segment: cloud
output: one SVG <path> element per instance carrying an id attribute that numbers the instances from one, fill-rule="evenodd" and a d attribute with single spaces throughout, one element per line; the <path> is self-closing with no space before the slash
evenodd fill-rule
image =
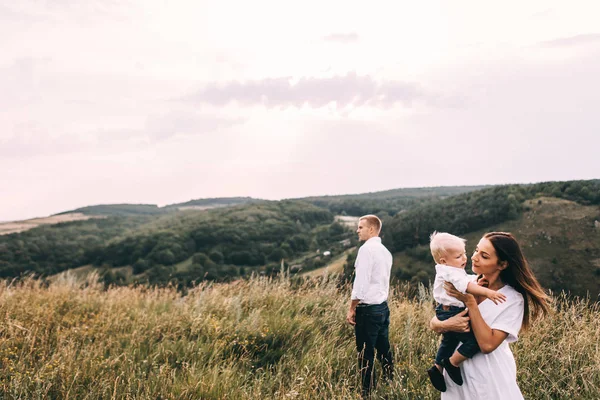
<path id="1" fill-rule="evenodd" d="M 345 44 L 354 43 L 358 41 L 359 37 L 357 33 L 353 32 L 351 33 L 336 33 L 328 35 L 324 37 L 323 38 L 324 41 Z"/>
<path id="2" fill-rule="evenodd" d="M 355 73 L 349 73 L 344 76 L 336 76 L 325 78 L 302 78 L 294 83 L 290 77 L 284 77 L 242 82 L 232 81 L 222 84 L 216 83 L 210 84 L 190 95 L 186 96 L 181 100 L 218 106 L 223 106 L 233 102 L 248 106 L 261 105 L 268 107 L 300 107 L 307 105 L 313 108 L 319 108 L 331 103 L 335 102 L 338 107 L 357 106 L 389 107 L 397 103 L 410 106 L 417 101 L 428 100 L 431 96 L 416 84 L 402 81 L 377 81 L 368 75 L 360 76 Z"/>
<path id="3" fill-rule="evenodd" d="M 32 123 L 21 123 L 14 127 L 14 135 L 7 137 L 0 137 L 0 155 L 3 158 L 25 159 L 42 155 L 57 155 L 75 152 L 85 148 L 92 148 L 93 142 L 88 138 L 80 135 L 66 134 L 51 136 L 47 129 L 41 128 L 38 124 Z"/>
<path id="4" fill-rule="evenodd" d="M 46 68 L 51 64 L 52 60 L 47 57 L 24 57 L 13 60 L 9 65 L 0 65 L 0 92 L 4 94 L 0 98 L 0 106 L 7 108 L 21 105 L 28 105 L 33 101 L 42 97 L 39 91 L 40 82 Z"/>
<path id="5" fill-rule="evenodd" d="M 543 47 L 569 47 L 583 45 L 600 43 L 600 33 L 591 33 L 589 34 L 583 34 L 569 37 L 565 37 L 552 40 L 548 41 L 540 42 L 539 45 Z"/>
<path id="6" fill-rule="evenodd" d="M 7 16 L 21 20 L 36 20 L 40 21 L 46 19 L 64 18 L 64 13 L 77 15 L 81 17 L 90 17 L 95 18 L 101 16 L 121 17 L 132 7 L 131 1 L 127 0 L 88 0 L 83 2 L 75 0 L 54 0 L 50 2 L 40 2 L 36 0 L 21 0 L 17 2 L 0 0 L 0 15 Z"/>
<path id="7" fill-rule="evenodd" d="M 15 124 L 0 136 L 0 156 L 4 158 L 28 158 L 46 155 L 56 155 L 76 153 L 92 153 L 99 154 L 128 152 L 136 149 L 145 148 L 168 140 L 174 137 L 196 136 L 207 135 L 246 122 L 246 118 L 207 115 L 194 112 L 174 111 L 166 113 L 148 116 L 144 127 L 101 128 L 90 131 L 84 131 L 56 134 L 57 128 L 49 128 L 38 122 L 28 121 Z"/>
<path id="8" fill-rule="evenodd" d="M 156 116 L 150 115 L 146 123 L 145 132 L 151 139 L 164 140 L 177 135 L 199 135 L 206 134 L 246 122 L 246 119 L 240 117 L 234 118 L 222 117 L 190 112 L 172 112 L 165 114 Z"/>
<path id="9" fill-rule="evenodd" d="M 553 16 L 555 14 L 555 10 L 551 8 L 549 8 L 537 12 L 531 15 L 530 18 L 545 18 Z"/>
<path id="10" fill-rule="evenodd" d="M 0 3 L 0 20 L 7 21 L 11 22 L 15 20 L 27 20 L 31 19 L 31 15 L 13 8 L 9 5 Z"/>

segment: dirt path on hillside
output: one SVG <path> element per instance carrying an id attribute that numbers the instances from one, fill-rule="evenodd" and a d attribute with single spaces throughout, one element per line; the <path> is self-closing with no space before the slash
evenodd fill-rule
<path id="1" fill-rule="evenodd" d="M 355 248 L 348 249 L 338 256 L 332 259 L 330 263 L 323 267 L 300 274 L 302 276 L 311 277 L 320 276 L 324 274 L 324 273 L 333 274 L 333 273 L 340 274 L 343 272 L 343 268 L 346 261 L 347 257 Z"/>

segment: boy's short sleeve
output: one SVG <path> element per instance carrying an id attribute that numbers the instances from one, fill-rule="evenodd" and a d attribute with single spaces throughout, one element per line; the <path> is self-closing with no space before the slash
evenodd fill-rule
<path id="1" fill-rule="evenodd" d="M 462 293 L 466 293 L 467 287 L 469 282 L 473 282 L 477 277 L 474 275 L 459 274 L 447 273 L 444 280 L 450 282 L 454 285 L 456 289 Z"/>

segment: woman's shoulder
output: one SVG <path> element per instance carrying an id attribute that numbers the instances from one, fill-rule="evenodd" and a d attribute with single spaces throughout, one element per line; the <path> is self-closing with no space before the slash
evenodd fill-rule
<path id="1" fill-rule="evenodd" d="M 506 296 L 508 301 L 513 302 L 522 303 L 524 302 L 523 295 L 520 293 L 510 285 L 506 284 L 506 285 L 502 287 L 499 291 Z"/>

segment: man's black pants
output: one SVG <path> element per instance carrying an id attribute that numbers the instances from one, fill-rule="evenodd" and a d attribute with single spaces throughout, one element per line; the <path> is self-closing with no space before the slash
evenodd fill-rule
<path id="1" fill-rule="evenodd" d="M 373 367 L 375 355 L 375 350 L 377 350 L 377 357 L 382 365 L 384 378 L 391 380 L 393 376 L 394 365 L 388 336 L 389 332 L 390 313 L 387 302 L 375 305 L 358 305 L 356 309 L 355 323 L 356 344 L 359 357 L 359 366 L 361 374 L 362 388 L 362 392 L 363 396 L 368 396 L 376 383 L 376 375 Z"/>

